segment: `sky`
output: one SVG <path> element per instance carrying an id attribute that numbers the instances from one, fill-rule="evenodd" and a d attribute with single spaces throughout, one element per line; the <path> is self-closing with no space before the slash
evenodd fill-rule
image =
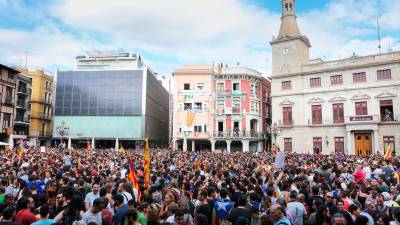
<path id="1" fill-rule="evenodd" d="M 75 69 L 75 56 L 94 50 L 139 53 L 152 70 L 169 77 L 172 71 L 182 65 L 209 65 L 220 63 L 231 65 L 240 64 L 257 70 L 267 76 L 271 73 L 271 47 L 269 43 L 279 32 L 281 9 L 281 0 L 94 0 L 0 0 L 0 56 L 0 63 L 12 66 L 24 66 L 36 68 L 44 68 L 54 73 L 58 70 L 66 70 Z M 302 34 L 309 38 L 312 46 L 310 53 L 311 58 L 320 58 L 324 60 L 335 60 L 349 57 L 354 53 L 359 55 L 378 54 L 377 16 L 380 18 L 382 52 L 400 50 L 400 0 L 296 0 L 297 20 Z"/>

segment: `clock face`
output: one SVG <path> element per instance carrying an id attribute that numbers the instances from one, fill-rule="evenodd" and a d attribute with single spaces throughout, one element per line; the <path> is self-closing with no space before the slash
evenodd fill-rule
<path id="1" fill-rule="evenodd" d="M 284 48 L 282 51 L 283 56 L 284 55 L 287 55 L 289 52 L 288 48 Z"/>

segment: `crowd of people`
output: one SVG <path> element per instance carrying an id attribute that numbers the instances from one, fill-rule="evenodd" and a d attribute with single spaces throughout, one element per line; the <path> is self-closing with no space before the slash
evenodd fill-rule
<path id="1" fill-rule="evenodd" d="M 176 152 L 168 150 L 151 150 L 150 171 L 150 184 L 145 185 L 143 179 L 144 150 L 128 150 L 122 154 L 111 149 L 99 149 L 89 152 L 84 149 L 70 149 L 62 151 L 48 147 L 45 151 L 31 149 L 22 153 L 17 149 L 1 149 L 0 186 L 0 225 L 138 225 L 170 224 L 177 225 L 221 225 L 225 224 L 240 225 L 305 225 L 309 224 L 326 225 L 330 224 L 341 225 L 389 225 L 400 224 L 400 165 L 398 157 L 393 157 L 389 160 L 384 160 L 382 156 L 374 155 L 365 157 L 341 155 L 316 155 L 287 153 L 284 160 L 285 164 L 283 168 L 276 168 L 274 163 L 276 155 L 271 153 L 246 153 Z M 139 188 L 135 188 L 128 176 L 130 172 L 128 161 L 132 161 L 138 178 Z M 199 164 L 192 163 L 195 155 Z"/>

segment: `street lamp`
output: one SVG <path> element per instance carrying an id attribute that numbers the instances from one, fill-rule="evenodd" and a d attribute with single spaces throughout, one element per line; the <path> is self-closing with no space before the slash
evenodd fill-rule
<path id="1" fill-rule="evenodd" d="M 70 129 L 68 125 L 66 125 L 64 120 L 62 120 L 60 125 L 56 127 L 56 130 L 59 135 L 60 135 L 61 139 L 61 144 L 63 144 L 63 138 L 66 134 L 67 136 L 69 132 L 69 128 Z"/>
<path id="2" fill-rule="evenodd" d="M 272 127 L 270 125 L 269 130 L 270 134 L 274 137 L 274 144 L 276 147 L 276 139 L 280 134 L 282 130 L 280 127 L 279 128 L 275 122 Z"/>

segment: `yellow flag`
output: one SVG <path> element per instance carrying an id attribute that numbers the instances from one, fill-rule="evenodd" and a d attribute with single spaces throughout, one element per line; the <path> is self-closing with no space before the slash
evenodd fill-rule
<path id="1" fill-rule="evenodd" d="M 144 167 L 144 179 L 146 191 L 147 191 L 148 187 L 149 189 L 150 183 L 150 157 L 149 146 L 148 139 L 146 136 L 145 143 L 145 150 Z"/>
<path id="2" fill-rule="evenodd" d="M 125 149 L 121 146 L 119 150 L 120 155 L 121 154 L 125 154 Z"/>

